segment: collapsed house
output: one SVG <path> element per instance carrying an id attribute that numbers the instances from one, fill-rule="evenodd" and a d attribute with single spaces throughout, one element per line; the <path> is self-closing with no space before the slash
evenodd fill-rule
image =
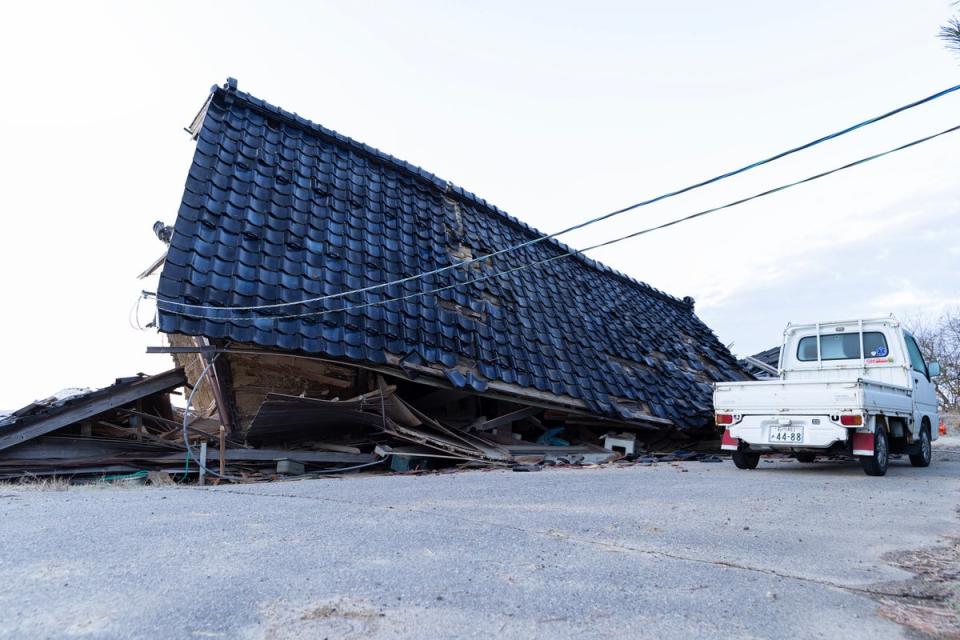
<path id="1" fill-rule="evenodd" d="M 535 230 L 477 196 L 412 165 L 239 91 L 233 79 L 214 88 L 189 128 L 197 146 L 156 292 L 159 330 L 167 335 L 177 362 L 210 361 L 211 400 L 233 439 L 266 443 L 350 439 L 341 401 L 374 395 L 404 410 L 407 425 L 371 404 L 356 414 L 381 414 L 371 427 L 398 437 L 397 427 L 430 431 L 399 438 L 450 454 L 449 438 L 470 435 L 470 455 L 507 459 L 526 444 L 551 441 L 599 445 L 605 433 L 703 432 L 712 425 L 711 381 L 750 378 L 695 313 L 693 299 L 678 299 L 594 261 Z M 477 441 L 502 450 L 490 456 Z"/>
<path id="2" fill-rule="evenodd" d="M 371 468 L 405 471 L 454 465 L 510 466 L 521 470 L 544 462 L 582 464 L 641 456 L 713 436 L 712 381 L 750 379 L 750 375 L 695 315 L 693 299 L 678 299 L 594 261 L 530 227 L 474 195 L 423 170 L 239 91 L 234 80 L 213 89 L 189 128 L 197 145 L 175 225 L 155 224 L 154 231 L 169 247 L 140 277 L 161 271 L 156 293 L 157 326 L 169 345 L 148 350 L 173 355 L 176 368 L 163 374 L 122 379 L 106 389 L 53 396 L 0 421 L 0 479 L 38 475 L 158 474 L 183 479 L 207 473 L 240 480 Z M 188 399 L 186 408 L 170 402 L 172 393 Z"/>
<path id="3" fill-rule="evenodd" d="M 168 434 L 178 426 L 169 394 L 187 383 L 184 372 L 176 369 L 153 376 L 140 375 L 116 379 L 114 384 L 99 390 L 67 389 L 32 403 L 0 419 L 0 479 L 83 473 L 103 475 L 139 472 L 147 465 L 160 471 L 183 468 L 184 459 L 183 448 L 172 441 Z"/>
<path id="4" fill-rule="evenodd" d="M 743 369 L 755 378 L 760 380 L 771 379 L 779 377 L 779 364 L 781 351 L 780 347 L 774 347 L 753 355 L 742 358 L 738 362 Z"/>

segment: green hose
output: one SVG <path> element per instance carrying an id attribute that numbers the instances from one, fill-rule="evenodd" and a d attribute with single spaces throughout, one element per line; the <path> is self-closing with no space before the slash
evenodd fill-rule
<path id="1" fill-rule="evenodd" d="M 101 480 L 108 482 L 142 478 L 147 477 L 149 473 L 146 469 L 140 471 L 128 474 L 121 474 L 105 476 Z"/>

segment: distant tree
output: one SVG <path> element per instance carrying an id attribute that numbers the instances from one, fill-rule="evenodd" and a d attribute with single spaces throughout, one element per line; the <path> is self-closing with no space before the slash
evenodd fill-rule
<path id="1" fill-rule="evenodd" d="M 939 36 L 946 44 L 947 48 L 960 54 L 960 17 L 952 17 L 940 30 Z"/>
<path id="2" fill-rule="evenodd" d="M 947 24 L 942 26 L 939 33 L 939 37 L 945 42 L 947 48 L 955 52 L 960 53 L 960 16 L 956 16 L 948 20 Z M 960 2 L 954 2 L 955 5 L 960 6 Z"/>
<path id="3" fill-rule="evenodd" d="M 940 363 L 941 375 L 934 379 L 941 411 L 952 413 L 960 413 L 960 310 L 946 312 L 935 322 L 926 322 L 917 320 L 907 321 L 926 359 Z"/>

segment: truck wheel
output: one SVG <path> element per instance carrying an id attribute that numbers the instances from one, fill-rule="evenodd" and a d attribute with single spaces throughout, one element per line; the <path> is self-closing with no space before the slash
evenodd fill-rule
<path id="1" fill-rule="evenodd" d="M 918 453 L 909 455 L 910 462 L 915 467 L 929 467 L 932 457 L 932 450 L 929 426 L 925 424 L 921 429 L 919 442 L 920 448 Z"/>
<path id="2" fill-rule="evenodd" d="M 874 452 L 872 456 L 860 456 L 860 460 L 864 471 L 867 475 L 874 476 L 883 476 L 887 471 L 889 456 L 888 439 L 885 430 L 878 427 L 874 434 Z"/>
<path id="3" fill-rule="evenodd" d="M 810 453 L 798 453 L 795 457 L 798 462 L 805 463 L 813 463 L 816 458 L 816 454 Z"/>
<path id="4" fill-rule="evenodd" d="M 735 465 L 738 469 L 755 469 L 758 465 L 760 457 L 758 453 L 754 453 L 739 451 L 732 452 L 732 458 Z"/>

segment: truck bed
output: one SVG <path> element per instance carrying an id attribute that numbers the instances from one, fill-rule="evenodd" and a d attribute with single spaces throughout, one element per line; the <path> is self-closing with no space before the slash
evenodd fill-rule
<path id="1" fill-rule="evenodd" d="M 729 412 L 743 415 L 760 414 L 782 415 L 794 413 L 827 415 L 866 410 L 872 413 L 909 416 L 912 411 L 912 392 L 909 388 L 876 381 L 862 379 L 855 381 L 769 380 L 761 381 L 716 383 L 715 407 L 718 412 Z"/>

